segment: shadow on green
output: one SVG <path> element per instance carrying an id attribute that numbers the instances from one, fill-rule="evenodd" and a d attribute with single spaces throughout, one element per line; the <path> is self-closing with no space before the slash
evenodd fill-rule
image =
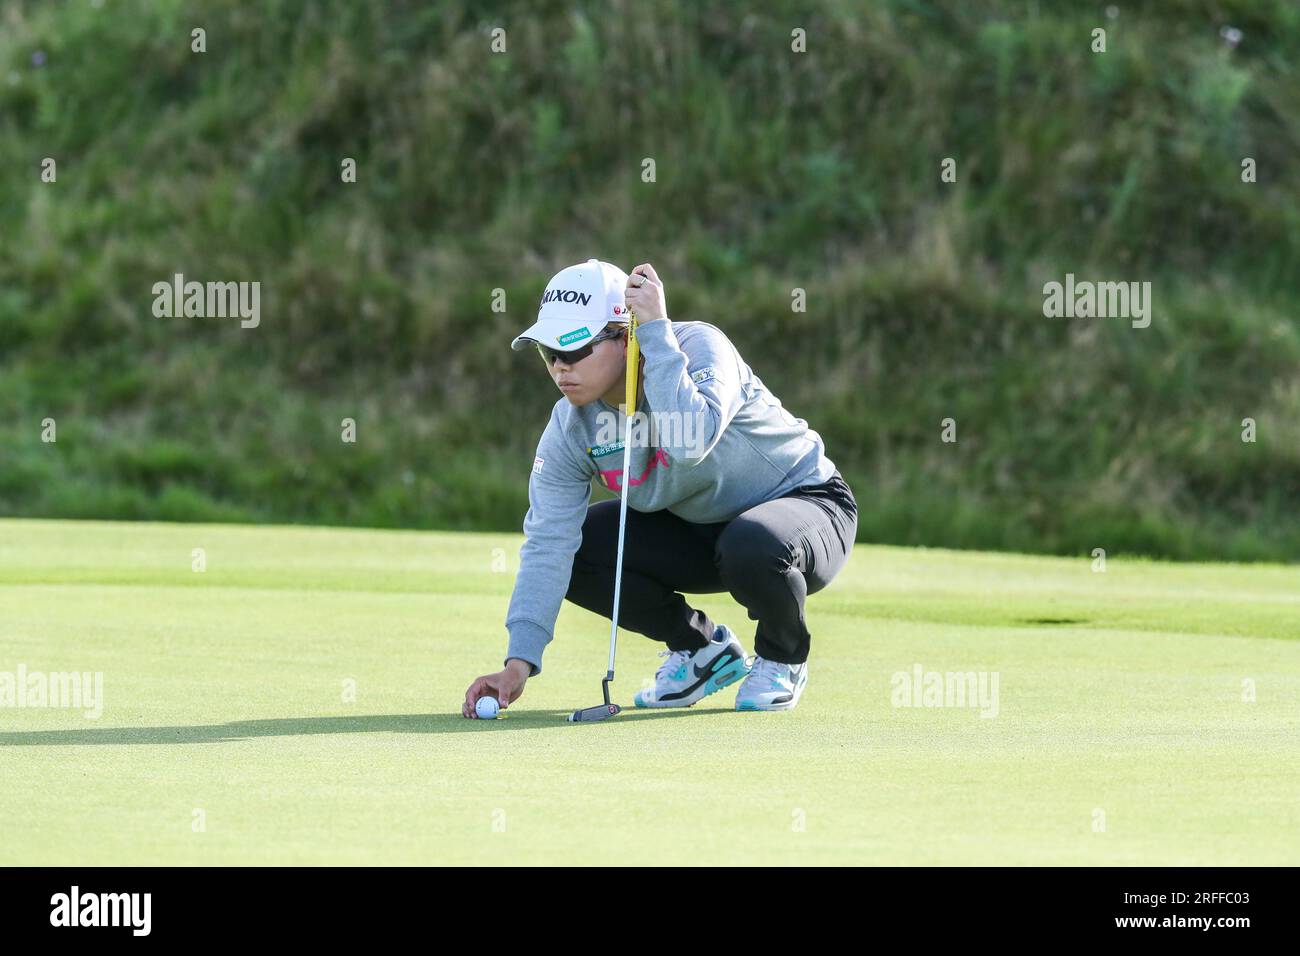
<path id="1" fill-rule="evenodd" d="M 588 724 L 573 725 L 566 720 L 571 710 L 535 710 L 514 712 L 495 720 L 468 719 L 458 714 L 408 714 L 320 717 L 302 717 L 233 721 L 217 724 L 181 725 L 142 727 L 114 727 L 0 732 L 0 746 L 62 746 L 218 743 L 266 737 L 361 733 L 424 733 L 491 732 L 495 730 L 540 730 L 568 728 L 575 733 L 587 732 L 582 729 L 650 719 L 687 716 L 691 713 L 731 712 L 730 708 L 707 709 L 625 710 L 616 717 Z"/>

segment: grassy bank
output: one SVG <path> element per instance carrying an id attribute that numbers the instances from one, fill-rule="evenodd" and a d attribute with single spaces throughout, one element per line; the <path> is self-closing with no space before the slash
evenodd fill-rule
<path id="1" fill-rule="evenodd" d="M 0 512 L 15 515 L 518 530 L 533 450 L 556 394 L 535 356 L 510 352 L 508 340 L 531 321 L 544 281 L 561 266 L 590 257 L 655 264 L 667 285 L 670 315 L 720 324 L 785 405 L 816 428 L 859 496 L 861 539 L 888 543 L 1270 561 L 1300 557 L 1299 191 L 1300 13 L 1290 2 L 1209 2 L 1100 5 L 930 2 L 767 4 L 760 15 L 726 3 L 302 3 L 19 3 L 0 17 L 0 450 Z M 262 282 L 262 323 L 153 317 L 151 285 L 179 272 L 193 279 Z M 1042 317 L 1042 285 L 1065 277 L 1152 282 L 1153 323 Z M 57 183 L 39 182 L 41 158 L 58 160 Z M 957 183 L 939 182 L 942 158 L 957 159 Z M 808 53 L 790 52 L 791 29 L 806 29 Z M 489 52 L 494 26 L 506 28 L 507 53 Z M 207 53 L 190 52 L 190 30 L 207 30 Z M 357 421 L 357 444 L 340 442 L 341 419 Z M 1107 29 L 1107 53 L 1090 52 L 1093 28 Z M 957 420 L 958 442 L 940 442 L 942 419 Z M 1241 182 L 1242 157 L 1256 160 L 1258 182 Z M 358 162 L 357 182 L 340 181 L 343 157 Z M 642 158 L 655 158 L 657 182 L 641 182 Z M 1258 441 L 1241 442 L 1242 419 L 1257 421 Z M 794 288 L 807 290 L 807 312 L 790 311 Z M 58 443 L 40 441 L 45 418 L 56 420 Z"/>

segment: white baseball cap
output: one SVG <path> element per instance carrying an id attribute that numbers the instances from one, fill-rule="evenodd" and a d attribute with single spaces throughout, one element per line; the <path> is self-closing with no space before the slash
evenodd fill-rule
<path id="1" fill-rule="evenodd" d="M 624 297 L 628 276 L 618 266 L 593 258 L 583 263 L 564 268 L 550 280 L 542 297 L 537 321 L 511 342 L 512 350 L 523 350 L 537 343 L 562 351 L 569 351 L 592 339 L 611 322 L 629 322 L 628 311 Z"/>

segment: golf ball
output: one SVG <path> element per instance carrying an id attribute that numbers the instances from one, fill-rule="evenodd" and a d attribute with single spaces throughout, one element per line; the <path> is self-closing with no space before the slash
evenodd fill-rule
<path id="1" fill-rule="evenodd" d="M 477 716 L 481 719 L 496 719 L 499 707 L 497 700 L 492 697 L 486 696 L 478 699 L 475 706 Z"/>

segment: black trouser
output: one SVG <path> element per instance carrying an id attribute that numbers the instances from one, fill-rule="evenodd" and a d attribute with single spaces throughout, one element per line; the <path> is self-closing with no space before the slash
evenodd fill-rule
<path id="1" fill-rule="evenodd" d="M 857 506 L 851 490 L 838 471 L 824 484 L 799 487 L 784 496 L 758 504 L 730 521 L 695 525 L 665 510 L 645 513 L 628 508 L 618 626 L 664 643 L 672 650 L 698 650 L 713 634 L 714 624 L 704 612 L 690 608 L 680 592 L 707 593 L 729 592 L 757 623 L 753 646 L 759 656 L 789 665 L 807 661 L 810 639 L 804 615 L 805 596 L 823 589 L 845 565 L 857 531 Z M 575 604 L 608 618 L 612 617 L 620 503 L 619 499 L 599 501 L 589 507 L 566 598 Z"/>

